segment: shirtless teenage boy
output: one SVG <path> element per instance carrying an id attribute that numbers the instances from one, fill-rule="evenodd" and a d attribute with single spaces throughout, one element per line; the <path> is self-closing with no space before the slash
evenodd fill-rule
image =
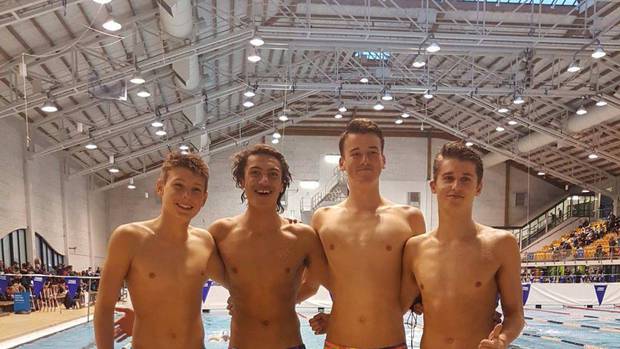
<path id="1" fill-rule="evenodd" d="M 208 168 L 199 156 L 170 153 L 166 159 L 156 186 L 157 195 L 161 198 L 161 211 L 159 216 L 151 220 L 123 225 L 115 229 L 110 238 L 106 260 L 104 266 L 95 307 L 95 332 L 97 347 L 101 349 L 112 349 L 114 335 L 113 318 L 114 308 L 123 281 L 127 280 L 130 294 L 135 312 L 132 347 L 137 349 L 144 348 L 203 348 L 203 328 L 201 316 L 201 290 L 208 277 L 223 282 L 223 268 L 212 237 L 207 231 L 190 226 L 190 221 L 200 210 L 207 200 Z M 169 294 L 171 289 L 176 290 L 174 295 Z"/>
<path id="2" fill-rule="evenodd" d="M 402 292 L 402 306 L 404 310 L 421 291 L 424 308 L 424 330 L 420 348 L 456 348 L 460 349 L 479 348 L 506 348 L 520 333 L 524 324 L 520 276 L 520 255 L 516 240 L 512 234 L 476 223 L 472 217 L 473 201 L 482 189 L 483 166 L 480 157 L 472 150 L 460 142 L 452 142 L 444 145 L 434 161 L 431 185 L 432 192 L 437 195 L 439 214 L 439 226 L 432 232 L 411 238 L 406 244 L 403 257 Z M 493 319 L 498 292 L 500 294 L 504 320 L 503 324 L 496 325 Z"/>
<path id="3" fill-rule="evenodd" d="M 247 198 L 247 209 L 241 215 L 216 221 L 209 228 L 221 255 L 228 275 L 229 289 L 233 304 L 230 348 L 245 349 L 304 348 L 299 329 L 299 322 L 295 309 L 296 302 L 311 295 L 321 283 L 325 284 L 326 264 L 320 241 L 312 228 L 302 224 L 291 224 L 277 213 L 282 211 L 281 200 L 291 181 L 289 169 L 283 155 L 271 146 L 260 144 L 248 148 L 233 156 L 233 176 L 237 186 L 245 191 L 241 198 Z M 304 295 L 298 295 L 303 270 L 309 291 Z"/>
<path id="4" fill-rule="evenodd" d="M 326 348 L 406 348 L 403 321 L 403 312 L 400 305 L 402 250 L 408 238 L 425 231 L 424 219 L 418 209 L 409 206 L 395 204 L 384 199 L 379 193 L 379 177 L 385 165 L 384 144 L 382 133 L 377 124 L 367 119 L 354 119 L 347 126 L 340 139 L 340 169 L 348 174 L 349 197 L 338 205 L 318 209 L 313 216 L 312 225 L 319 235 L 328 261 L 329 286 L 333 299 L 333 306 L 327 329 Z"/>

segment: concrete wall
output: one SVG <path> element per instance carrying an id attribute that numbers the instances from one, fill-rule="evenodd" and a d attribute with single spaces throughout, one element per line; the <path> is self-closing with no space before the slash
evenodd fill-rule
<path id="1" fill-rule="evenodd" d="M 0 194 L 3 198 L 0 202 L 0 237 L 5 235 L 16 229 L 28 227 L 28 213 L 31 218 L 31 231 L 39 233 L 58 253 L 65 255 L 67 262 L 77 270 L 98 265 L 105 253 L 104 247 L 109 234 L 107 225 L 106 194 L 89 196 L 89 184 L 86 178 L 77 178 L 70 181 L 66 180 L 64 161 L 61 153 L 29 160 L 25 150 L 25 128 L 22 122 L 13 118 L 0 119 L 0 165 L 3 171 L 0 181 Z M 28 249 L 29 259 L 32 260 L 34 247 Z M 37 150 L 46 145 L 35 144 Z M 33 138 L 37 140 L 42 136 L 34 134 Z"/>
<path id="2" fill-rule="evenodd" d="M 437 202 L 430 190 L 427 180 L 427 166 L 428 156 L 426 138 L 410 138 L 392 137 L 386 139 L 385 151 L 386 157 L 386 168 L 382 174 L 381 191 L 386 198 L 398 203 L 406 203 L 408 192 L 420 192 L 421 208 L 425 215 L 427 229 L 437 226 Z M 275 146 L 285 155 L 293 174 L 294 181 L 288 191 L 286 216 L 299 218 L 299 208 L 302 200 L 308 200 L 327 183 L 333 174 L 334 165 L 326 163 L 324 156 L 328 154 L 338 154 L 338 138 L 327 136 L 285 136 L 280 144 Z M 244 207 L 239 198 L 242 190 L 235 188 L 230 171 L 230 157 L 241 148 L 237 148 L 211 156 L 208 162 L 210 168 L 209 197 L 206 205 L 191 224 L 205 228 L 216 219 L 241 213 Z M 137 189 L 132 191 L 122 187 L 109 190 L 111 228 L 126 222 L 151 218 L 159 214 L 159 205 L 153 193 L 153 189 L 157 174 L 147 178 L 136 181 Z M 475 204 L 474 218 L 485 225 L 504 226 L 505 188 L 505 164 L 485 170 L 483 189 Z M 538 192 L 531 194 L 532 200 L 536 200 L 537 206 L 543 206 L 556 201 L 563 193 L 553 186 L 531 175 L 530 188 Z M 522 171 L 512 168 L 511 187 L 513 192 L 520 190 L 527 181 Z M 321 186 L 316 191 L 303 190 L 298 184 L 300 180 L 318 180 Z M 433 139 L 431 143 L 431 160 L 446 141 L 441 139 Z M 519 219 L 524 217 L 521 208 L 509 216 Z M 144 198 L 145 189 L 151 193 L 149 199 Z M 123 206 L 115 205 L 116 202 L 124 202 Z"/>

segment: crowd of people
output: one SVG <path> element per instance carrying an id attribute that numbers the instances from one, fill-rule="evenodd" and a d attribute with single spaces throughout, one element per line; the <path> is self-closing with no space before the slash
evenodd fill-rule
<path id="1" fill-rule="evenodd" d="M 620 222 L 616 216 L 611 213 L 607 219 L 591 223 L 588 218 L 584 220 L 577 229 L 563 235 L 561 238 L 546 246 L 540 252 L 532 253 L 528 253 L 525 257 L 526 260 L 559 260 L 571 257 L 575 259 L 600 258 L 615 256 L 620 256 Z"/>
<path id="2" fill-rule="evenodd" d="M 66 309 L 83 307 L 85 301 L 84 292 L 89 290 L 94 293 L 98 288 L 98 279 L 80 279 L 75 294 L 71 295 L 65 277 L 76 277 L 87 276 L 98 277 L 100 274 L 100 269 L 93 270 L 91 267 L 81 271 L 75 271 L 71 265 L 66 265 L 60 264 L 52 267 L 48 267 L 41 264 L 39 260 L 35 259 L 33 264 L 26 262 L 21 264 L 14 262 L 10 265 L 6 265 L 0 260 L 0 275 L 6 275 L 8 282 L 7 286 L 4 290 L 0 289 L 0 302 L 3 302 L 4 310 L 10 311 L 16 294 L 26 292 L 30 294 L 31 304 L 31 311 L 39 310 L 54 309 L 63 305 Z M 43 284 L 41 290 L 36 290 L 34 286 L 34 275 L 44 275 Z"/>
<path id="3" fill-rule="evenodd" d="M 583 267 L 577 267 L 569 268 L 560 272 L 554 267 L 527 269 L 523 270 L 521 274 L 521 281 L 524 283 L 587 283 L 610 282 L 615 282 L 620 281 L 620 274 L 617 273 L 617 270 L 605 270 L 600 266 L 587 268 Z"/>

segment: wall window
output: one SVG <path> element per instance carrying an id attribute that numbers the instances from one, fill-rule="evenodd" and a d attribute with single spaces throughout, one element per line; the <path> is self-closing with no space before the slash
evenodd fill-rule
<path id="1" fill-rule="evenodd" d="M 51 246 L 42 236 L 35 232 L 35 245 L 37 248 L 37 254 L 41 262 L 42 266 L 49 270 L 60 264 L 64 264 L 64 256 L 56 251 Z"/>
<path id="2" fill-rule="evenodd" d="M 0 239 L 0 258 L 4 263 L 6 267 L 10 266 L 13 262 L 24 263 L 27 261 L 26 234 L 26 229 L 18 229 L 11 232 L 5 236 Z"/>

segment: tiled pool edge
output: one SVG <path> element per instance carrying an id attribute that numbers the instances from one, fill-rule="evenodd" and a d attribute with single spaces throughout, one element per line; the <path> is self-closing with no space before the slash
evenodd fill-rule
<path id="1" fill-rule="evenodd" d="M 84 316 L 80 318 L 72 320 L 55 325 L 39 330 L 23 335 L 0 342 L 0 349 L 8 349 L 16 347 L 39 339 L 76 326 L 87 322 L 87 318 L 88 319 L 92 320 L 93 316 Z"/>

